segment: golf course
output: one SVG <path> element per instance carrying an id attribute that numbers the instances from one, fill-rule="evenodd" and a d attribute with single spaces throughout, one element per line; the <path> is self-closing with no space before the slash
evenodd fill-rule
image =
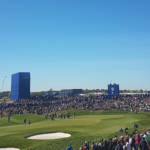
<path id="1" fill-rule="evenodd" d="M 139 112 L 138 114 L 129 112 L 109 111 L 76 111 L 76 115 L 74 119 L 72 116 L 74 110 L 70 111 L 71 115 L 71 119 L 54 119 L 56 120 L 45 119 L 45 116 L 41 115 L 28 114 L 20 115 L 15 115 L 11 116 L 9 123 L 7 117 L 0 118 L 0 148 L 11 147 L 18 148 L 22 150 L 65 150 L 67 145 L 71 144 L 74 150 L 78 150 L 81 144 L 88 140 L 91 144 L 92 141 L 98 142 L 101 137 L 106 138 L 112 137 L 116 135 L 121 135 L 119 131 L 121 127 L 122 128 L 129 128 L 129 132 L 133 132 L 133 125 L 136 123 L 139 127 L 138 132 L 140 133 L 150 128 L 150 113 Z M 27 139 L 27 137 L 34 135 L 42 134 L 47 133 L 56 133 L 58 132 L 67 133 L 71 135 L 71 137 L 59 139 L 51 140 L 37 140 Z M 31 121 L 30 125 L 28 124 L 24 125 L 24 118 Z"/>

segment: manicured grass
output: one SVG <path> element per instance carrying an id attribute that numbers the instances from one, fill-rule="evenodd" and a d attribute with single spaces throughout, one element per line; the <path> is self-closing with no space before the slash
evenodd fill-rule
<path id="1" fill-rule="evenodd" d="M 134 123 L 137 123 L 139 126 L 139 132 L 143 131 L 150 128 L 150 113 L 141 113 L 137 114 L 133 113 L 127 113 L 115 111 L 102 112 L 98 111 L 76 111 L 76 118 L 74 119 L 72 118 L 63 120 L 59 119 L 53 121 L 49 120 L 45 120 L 44 116 L 32 115 L 28 114 L 24 115 L 15 115 L 11 117 L 11 121 L 9 124 L 7 118 L 0 118 L 0 147 L 16 147 L 22 150 L 65 150 L 68 143 L 73 146 L 74 150 L 78 150 L 80 146 L 84 141 L 88 141 L 92 142 L 93 140 L 98 142 L 101 137 L 108 138 L 115 135 L 119 135 L 120 128 L 124 128 L 128 127 L 132 133 Z M 39 141 L 33 140 L 29 140 L 24 137 L 26 137 L 34 134 L 43 133 L 49 133 L 52 132 L 62 132 L 69 133 L 72 135 L 70 138 L 55 140 L 48 140 L 44 141 L 38 140 Z M 24 118 L 30 119 L 32 124 L 24 126 L 23 122 Z"/>

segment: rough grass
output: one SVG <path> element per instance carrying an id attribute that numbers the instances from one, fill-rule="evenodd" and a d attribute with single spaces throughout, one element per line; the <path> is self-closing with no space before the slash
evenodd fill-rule
<path id="1" fill-rule="evenodd" d="M 127 113 L 111 111 L 107 112 L 94 111 L 76 111 L 76 118 L 67 119 L 63 120 L 59 119 L 53 121 L 49 120 L 45 120 L 44 116 L 32 115 L 28 114 L 22 115 L 15 115 L 11 117 L 11 121 L 9 124 L 7 118 L 0 118 L 0 147 L 16 147 L 22 150 L 65 150 L 68 143 L 73 146 L 74 150 L 78 150 L 80 146 L 85 140 L 92 142 L 93 140 L 97 142 L 101 137 L 108 138 L 115 135 L 119 135 L 120 128 L 124 128 L 128 127 L 132 133 L 134 122 L 138 123 L 139 127 L 139 132 L 142 132 L 150 127 L 150 113 L 141 113 L 137 114 L 133 113 Z M 57 140 L 48 140 L 44 141 L 38 140 L 39 141 L 33 140 L 29 140 L 24 137 L 40 133 L 49 133 L 51 132 L 61 132 L 70 133 L 72 136 L 69 138 Z M 30 119 L 32 124 L 24 126 L 23 122 L 24 118 Z"/>

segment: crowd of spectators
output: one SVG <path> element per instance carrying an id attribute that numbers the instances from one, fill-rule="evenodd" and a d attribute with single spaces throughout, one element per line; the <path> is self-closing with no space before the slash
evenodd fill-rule
<path id="1" fill-rule="evenodd" d="M 42 115 L 40 114 L 48 114 L 55 113 L 59 111 L 71 109 L 86 110 L 113 110 L 128 111 L 137 112 L 141 110 L 142 111 L 150 111 L 150 95 L 144 95 L 122 95 L 118 97 L 112 98 L 111 99 L 100 95 L 84 95 L 76 96 L 54 97 L 50 99 L 50 100 L 46 98 L 47 99 L 41 98 L 42 99 L 36 98 L 32 99 L 15 101 L 12 103 L 1 103 L 0 106 L 0 116 L 6 116 L 9 114 L 22 114 L 29 113 Z"/>
<path id="2" fill-rule="evenodd" d="M 93 142 L 90 144 L 89 142 L 85 142 L 79 149 L 80 150 L 149 150 L 149 144 L 147 140 L 149 137 L 147 136 L 150 136 L 150 132 L 146 132 L 143 134 L 135 134 L 135 133 L 131 135 L 122 136 L 118 137 L 116 136 L 113 138 L 107 139 L 109 140 L 100 139 L 100 141 L 96 143 L 94 142 Z"/>

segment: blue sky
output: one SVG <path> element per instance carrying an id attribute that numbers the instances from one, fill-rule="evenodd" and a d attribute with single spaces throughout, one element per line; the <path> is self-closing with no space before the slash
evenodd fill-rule
<path id="1" fill-rule="evenodd" d="M 150 0 L 112 0 L 50 0 L 1 0 L 0 5 L 0 86 L 1 90 L 10 90 L 11 74 L 18 72 L 31 72 L 31 90 L 34 91 L 47 90 L 51 88 L 55 89 L 74 88 L 87 88 L 91 89 L 95 88 L 106 88 L 108 83 L 113 82 L 119 83 L 121 89 L 144 89 L 150 90 L 150 8 L 149 10 Z M 6 76 L 4 87 L 1 87 L 4 76 Z"/>

